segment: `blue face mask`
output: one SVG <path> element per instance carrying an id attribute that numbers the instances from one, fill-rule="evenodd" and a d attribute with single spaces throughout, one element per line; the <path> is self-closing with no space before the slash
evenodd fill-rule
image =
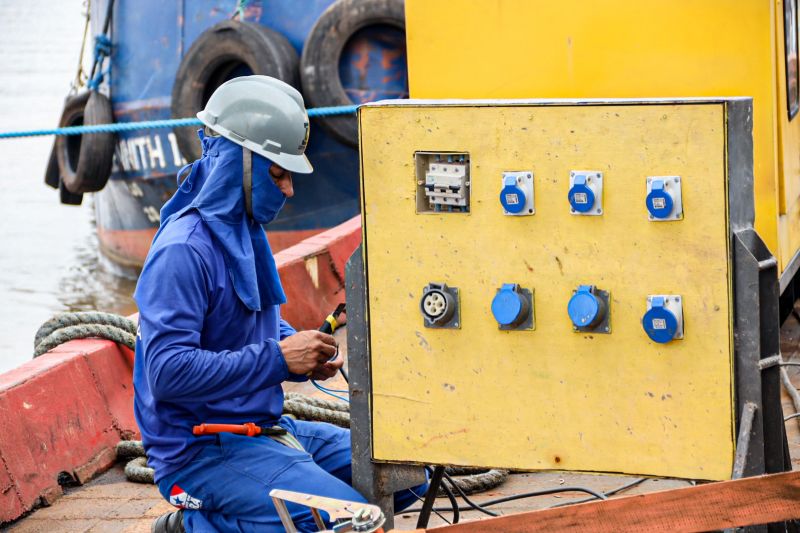
<path id="1" fill-rule="evenodd" d="M 252 155 L 252 185 L 250 199 L 251 216 L 258 224 L 267 224 L 275 218 L 286 202 L 286 197 L 275 183 L 269 171 L 273 163 L 263 157 L 248 151 L 244 152 Z M 247 197 L 247 189 L 245 185 L 245 194 Z"/>

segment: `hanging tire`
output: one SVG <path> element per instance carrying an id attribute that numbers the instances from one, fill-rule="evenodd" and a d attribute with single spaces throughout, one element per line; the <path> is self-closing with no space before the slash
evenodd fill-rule
<path id="1" fill-rule="evenodd" d="M 189 49 L 182 60 L 173 85 L 171 110 L 173 118 L 190 118 L 203 109 L 208 99 L 216 88 L 227 80 L 243 75 L 258 74 L 275 77 L 293 86 L 298 87 L 298 56 L 294 48 L 283 35 L 258 24 L 226 20 L 203 32 Z M 178 145 L 182 154 L 189 162 L 201 157 L 201 148 L 195 133 L 196 127 L 175 128 Z"/>
<path id="2" fill-rule="evenodd" d="M 75 194 L 68 191 L 61 180 L 58 166 L 57 149 L 57 141 L 54 141 L 45 173 L 45 184 L 59 191 L 60 203 L 68 205 L 81 205 L 83 197 L 81 193 Z"/>
<path id="3" fill-rule="evenodd" d="M 68 191 L 75 194 L 100 191 L 105 185 L 111 172 L 114 149 L 114 133 L 94 133 L 81 135 L 59 136 L 56 142 L 56 152 L 61 180 Z M 93 91 L 67 98 L 59 125 L 60 127 L 107 124 L 113 123 L 111 103 L 107 97 L 100 93 Z"/>
<path id="4" fill-rule="evenodd" d="M 405 32 L 404 0 L 338 0 L 327 9 L 316 22 L 305 42 L 300 67 L 300 71 L 303 93 L 311 107 L 343 106 L 356 103 L 347 95 L 340 76 L 340 62 L 342 53 L 348 42 L 358 31 L 373 25 L 388 25 Z M 317 119 L 320 124 L 339 141 L 353 147 L 358 146 L 358 130 L 355 115 L 337 115 Z"/>
<path id="5" fill-rule="evenodd" d="M 46 185 L 50 186 L 51 188 L 58 189 L 60 181 L 60 174 L 58 164 L 56 141 L 54 140 L 45 173 L 44 181 Z"/>
<path id="6" fill-rule="evenodd" d="M 59 181 L 59 197 L 61 204 L 70 205 L 81 205 L 83 197 L 83 193 L 73 193 L 66 189 L 65 185 L 63 181 Z"/>

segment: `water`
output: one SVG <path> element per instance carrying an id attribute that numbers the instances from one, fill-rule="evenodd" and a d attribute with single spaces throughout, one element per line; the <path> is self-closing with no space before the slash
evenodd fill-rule
<path id="1" fill-rule="evenodd" d="M 136 310 L 131 296 L 135 282 L 133 277 L 126 277 L 100 258 L 93 223 L 92 195 L 85 195 L 83 205 L 79 207 L 60 205 L 56 191 L 43 184 L 43 177 L 53 140 L 52 136 L 26 139 L 0 140 L 0 373 L 31 359 L 34 335 L 40 324 L 57 312 L 98 309 L 128 315 Z M 54 0 L 31 2 L 5 0 L 0 3 L 0 131 L 57 126 L 64 98 L 76 71 L 84 25 L 82 0 Z"/>

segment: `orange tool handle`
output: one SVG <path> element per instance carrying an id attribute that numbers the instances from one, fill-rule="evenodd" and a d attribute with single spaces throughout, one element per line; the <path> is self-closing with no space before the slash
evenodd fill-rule
<path id="1" fill-rule="evenodd" d="M 194 426 L 192 431 L 194 435 L 198 436 L 222 433 L 231 433 L 249 436 L 256 436 L 261 434 L 261 428 L 253 423 L 251 421 L 243 424 L 220 424 L 206 423 Z"/>

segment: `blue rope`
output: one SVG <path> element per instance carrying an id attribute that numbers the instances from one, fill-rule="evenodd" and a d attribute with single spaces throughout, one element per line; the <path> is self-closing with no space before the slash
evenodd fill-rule
<path id="1" fill-rule="evenodd" d="M 316 388 L 324 393 L 343 401 L 349 403 L 349 399 L 334 393 L 348 393 L 348 391 L 329 389 L 320 385 L 314 380 L 310 380 L 311 382 Z"/>
<path id="2" fill-rule="evenodd" d="M 97 91 L 106 76 L 109 73 L 110 67 L 105 72 L 101 69 L 105 58 L 111 56 L 112 46 L 112 41 L 104 34 L 100 34 L 95 37 L 94 58 L 94 63 L 93 72 L 96 71 L 96 75 L 87 83 L 87 87 L 91 90 Z"/>
<path id="3" fill-rule="evenodd" d="M 356 113 L 358 105 L 347 105 L 345 106 L 319 107 L 308 110 L 308 116 L 313 118 L 316 117 L 321 117 Z"/>
<path id="4" fill-rule="evenodd" d="M 105 34 L 100 34 L 95 37 L 95 46 L 94 50 L 95 56 L 95 61 L 102 57 L 110 56 L 112 49 L 112 42 Z"/>
<path id="5" fill-rule="evenodd" d="M 90 90 L 95 91 L 99 90 L 100 86 L 103 82 L 105 78 L 110 72 L 110 67 L 104 71 L 98 69 L 97 73 L 94 78 L 90 80 L 87 84 L 87 88 Z"/>
<path id="6" fill-rule="evenodd" d="M 203 124 L 197 118 L 185 118 L 183 119 L 174 119 L 134 122 L 106 124 L 83 126 L 77 126 L 48 129 L 21 131 L 15 131 L 0 133 L 0 139 L 53 135 L 77 135 L 97 133 L 109 133 L 147 129 L 169 128 L 189 126 L 199 126 Z M 356 113 L 358 105 L 349 105 L 347 106 L 321 107 L 308 110 L 308 117 L 321 117 Z"/>

